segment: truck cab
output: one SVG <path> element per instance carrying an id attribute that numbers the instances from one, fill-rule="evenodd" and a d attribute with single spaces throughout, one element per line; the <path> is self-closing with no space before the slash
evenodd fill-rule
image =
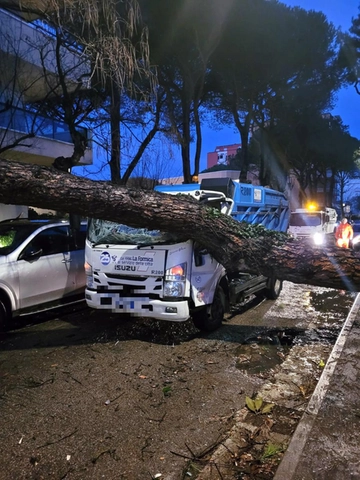
<path id="1" fill-rule="evenodd" d="M 337 213 L 335 209 L 328 207 L 324 207 L 320 208 L 314 204 L 311 204 L 305 208 L 299 208 L 291 212 L 288 233 L 297 238 L 308 238 L 312 241 L 314 245 L 324 245 L 332 242 L 337 222 Z"/>

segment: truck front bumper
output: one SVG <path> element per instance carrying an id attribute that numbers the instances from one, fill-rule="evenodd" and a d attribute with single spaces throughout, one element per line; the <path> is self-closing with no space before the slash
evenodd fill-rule
<path id="1" fill-rule="evenodd" d="M 121 297 L 116 293 L 98 293 L 92 290 L 85 289 L 85 298 L 88 306 L 95 309 L 105 309 L 110 310 L 115 313 L 128 314 L 134 316 L 151 318 L 176 322 L 182 322 L 188 320 L 190 315 L 188 302 L 186 300 L 176 301 L 167 301 L 156 299 L 150 299 L 147 297 Z"/>

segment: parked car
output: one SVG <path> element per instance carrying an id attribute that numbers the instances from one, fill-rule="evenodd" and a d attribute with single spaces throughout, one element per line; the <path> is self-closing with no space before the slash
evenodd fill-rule
<path id="1" fill-rule="evenodd" d="M 86 223 L 81 223 L 79 230 L 72 230 L 68 221 L 15 219 L 0 222 L 0 329 L 8 326 L 12 318 L 20 315 L 37 312 L 68 303 L 84 300 L 85 275 L 84 268 L 84 253 L 86 230 Z"/>

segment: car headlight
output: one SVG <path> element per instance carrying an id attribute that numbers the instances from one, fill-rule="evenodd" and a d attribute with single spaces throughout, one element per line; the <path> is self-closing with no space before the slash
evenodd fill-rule
<path id="1" fill-rule="evenodd" d="M 186 270 L 187 266 L 186 262 L 172 267 L 166 270 L 165 274 L 164 289 L 164 297 L 171 297 L 176 298 L 183 297 L 185 292 Z"/>
<path id="2" fill-rule="evenodd" d="M 324 244 L 324 235 L 322 233 L 316 232 L 313 236 L 314 244 L 316 245 L 320 245 Z"/>

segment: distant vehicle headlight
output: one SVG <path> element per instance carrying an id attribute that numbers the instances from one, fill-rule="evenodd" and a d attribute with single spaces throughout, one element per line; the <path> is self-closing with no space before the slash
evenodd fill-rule
<path id="1" fill-rule="evenodd" d="M 352 241 L 353 246 L 354 245 L 359 243 L 360 241 L 360 235 L 356 236 L 355 236 Z"/>
<path id="2" fill-rule="evenodd" d="M 324 235 L 322 233 L 316 232 L 313 236 L 314 244 L 317 245 L 323 245 L 325 241 Z"/>

